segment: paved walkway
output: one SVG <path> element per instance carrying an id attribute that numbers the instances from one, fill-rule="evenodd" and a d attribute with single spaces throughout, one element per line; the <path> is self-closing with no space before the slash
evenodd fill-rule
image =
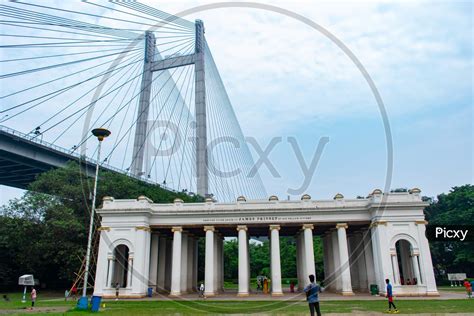
<path id="1" fill-rule="evenodd" d="M 271 295 L 259 293 L 253 293 L 248 297 L 237 297 L 237 291 L 227 291 L 218 295 L 207 298 L 210 300 L 238 300 L 273 301 L 277 300 L 284 301 L 305 301 L 307 297 L 302 293 L 291 293 L 285 292 L 283 296 L 279 297 L 272 297 Z M 330 292 L 325 292 L 320 295 L 321 301 L 350 300 L 385 300 L 386 298 L 382 296 L 373 296 L 367 293 L 357 293 L 353 296 L 343 296 L 339 294 Z M 466 297 L 465 293 L 456 292 L 440 291 L 440 296 L 436 297 L 419 296 L 411 297 L 397 297 L 397 300 L 430 300 L 434 299 L 438 300 L 461 299 L 465 299 Z M 129 300 L 174 300 L 178 299 L 187 300 L 206 300 L 198 296 L 198 294 L 187 294 L 183 295 L 179 298 L 169 298 L 167 295 L 157 294 L 151 298 L 131 299 Z"/>

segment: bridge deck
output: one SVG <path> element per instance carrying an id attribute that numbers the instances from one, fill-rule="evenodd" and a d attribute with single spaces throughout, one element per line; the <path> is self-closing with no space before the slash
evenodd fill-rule
<path id="1" fill-rule="evenodd" d="M 93 175 L 95 168 L 95 161 L 87 157 L 78 154 L 72 151 L 41 140 L 38 136 L 31 136 L 9 128 L 4 126 L 0 126 L 0 184 L 22 189 L 26 189 L 31 182 L 35 180 L 38 175 L 51 169 L 65 166 L 68 161 L 75 161 L 81 164 L 86 174 Z M 155 183 L 141 178 L 134 177 L 119 169 L 106 164 L 101 164 L 102 169 L 127 175 L 149 184 L 159 185 Z M 172 189 L 164 187 L 166 189 L 172 191 Z"/>

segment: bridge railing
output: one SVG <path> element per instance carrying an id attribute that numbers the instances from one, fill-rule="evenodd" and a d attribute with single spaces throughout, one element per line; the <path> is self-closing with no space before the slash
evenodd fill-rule
<path id="1" fill-rule="evenodd" d="M 72 158 L 77 160 L 86 162 L 92 165 L 96 165 L 96 160 L 88 157 L 84 155 L 81 155 L 73 150 L 69 150 L 54 144 L 50 143 L 39 138 L 42 134 L 34 135 L 26 134 L 0 124 L 0 132 L 16 136 L 23 139 L 40 145 L 45 147 L 62 153 Z M 149 179 L 136 176 L 126 171 L 103 162 L 100 163 L 100 167 L 107 170 L 122 174 L 146 183 L 157 186 L 172 192 L 178 193 L 179 192 L 164 185 L 158 183 Z"/>

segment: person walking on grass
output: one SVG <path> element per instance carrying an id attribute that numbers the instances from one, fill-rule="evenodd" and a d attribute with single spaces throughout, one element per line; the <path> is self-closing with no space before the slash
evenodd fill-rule
<path id="1" fill-rule="evenodd" d="M 389 305 L 388 313 L 392 313 L 391 307 L 392 308 L 393 306 L 394 310 L 393 313 L 397 313 L 399 312 L 394 303 L 393 302 L 393 297 L 392 286 L 390 283 L 389 279 L 386 279 L 385 281 L 387 285 L 386 288 L 386 296 L 388 299 L 388 307 Z"/>
<path id="2" fill-rule="evenodd" d="M 315 276 L 313 275 L 309 275 L 310 284 L 308 285 L 304 288 L 304 292 L 306 293 L 306 298 L 309 305 L 310 312 L 311 316 L 314 316 L 316 310 L 317 316 L 321 316 L 319 301 L 319 293 L 323 290 L 315 281 Z"/>
<path id="3" fill-rule="evenodd" d="M 33 310 L 37 296 L 37 295 L 36 291 L 34 287 L 32 287 L 31 296 L 31 310 Z"/>

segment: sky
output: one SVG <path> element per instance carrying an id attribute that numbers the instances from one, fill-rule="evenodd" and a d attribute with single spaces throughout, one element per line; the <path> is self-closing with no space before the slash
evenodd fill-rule
<path id="1" fill-rule="evenodd" d="M 271 11 L 251 8 L 226 8 L 203 11 L 187 16 L 188 20 L 200 19 L 204 22 L 207 40 L 244 135 L 255 138 L 263 149 L 277 136 L 282 139 L 267 156 L 280 175 L 276 178 L 264 164 L 259 170 L 268 193 L 284 198 L 297 199 L 304 191 L 316 199 L 331 199 L 338 191 L 348 198 L 366 195 L 376 188 L 385 188 L 388 157 L 386 135 L 380 109 L 364 77 L 347 55 L 327 37 L 297 20 Z M 300 1 L 257 1 L 291 11 L 310 19 L 334 35 L 356 56 L 375 83 L 385 106 L 393 140 L 393 171 L 390 188 L 421 188 L 423 195 L 434 196 L 456 186 L 473 182 L 473 4 L 466 1 L 405 1 L 332 2 Z M 305 175 L 289 138 L 294 138 L 308 167 L 321 140 L 327 139 L 310 182 L 295 194 L 288 193 L 303 186 Z M 214 1 L 142 1 L 149 5 L 172 14 Z M 2 186 L 0 204 L 20 195 L 22 191 Z M 88 5 L 76 1 L 75 10 Z M 260 157 L 250 145 L 255 161 Z M 98 14 L 110 15 L 112 13 L 98 10 Z"/>

